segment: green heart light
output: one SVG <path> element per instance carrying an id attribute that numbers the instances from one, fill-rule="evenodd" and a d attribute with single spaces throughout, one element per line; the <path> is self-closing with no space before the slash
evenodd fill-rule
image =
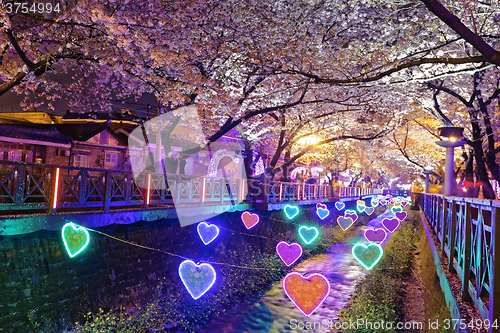
<path id="1" fill-rule="evenodd" d="M 399 212 L 403 210 L 402 207 L 398 206 L 393 206 L 391 209 L 393 213 Z"/>
<path id="2" fill-rule="evenodd" d="M 288 219 L 293 219 L 299 212 L 299 208 L 296 206 L 286 205 L 284 208 L 285 213 Z"/>
<path id="3" fill-rule="evenodd" d="M 319 232 L 317 228 L 313 227 L 301 226 L 299 229 L 299 234 L 301 238 L 306 244 L 310 244 L 319 236 Z"/>
<path id="4" fill-rule="evenodd" d="M 78 225 L 71 222 L 65 224 L 62 229 L 62 234 L 63 242 L 68 253 L 71 258 L 75 257 L 77 255 L 83 251 L 87 246 L 89 244 L 90 238 L 89 234 L 85 227 L 78 226 Z"/>
<path id="5" fill-rule="evenodd" d="M 357 243 L 352 250 L 353 255 L 355 258 L 365 269 L 370 270 L 379 262 L 383 255 L 383 251 L 382 247 L 378 244 L 374 243 L 367 245 L 363 243 Z"/>

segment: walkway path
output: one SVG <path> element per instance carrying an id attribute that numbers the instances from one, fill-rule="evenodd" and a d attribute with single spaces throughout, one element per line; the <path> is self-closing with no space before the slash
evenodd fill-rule
<path id="1" fill-rule="evenodd" d="M 239 305 L 222 316 L 213 319 L 207 324 L 201 328 L 200 333 L 249 333 L 306 332 L 328 332 L 329 321 L 338 319 L 338 312 L 346 303 L 352 295 L 357 281 L 367 273 L 354 258 L 351 251 L 354 244 L 358 242 L 366 242 L 362 232 L 367 228 L 361 225 L 354 235 L 333 246 L 327 251 L 304 261 L 295 267 L 295 271 L 305 273 L 316 271 L 322 273 L 329 280 L 331 287 L 330 295 L 321 306 L 310 317 L 305 317 L 283 292 L 282 281 L 276 284 L 263 296 L 256 303 Z M 368 227 L 381 228 L 383 219 L 392 216 L 391 211 L 387 211 L 367 223 Z M 298 323 L 301 322 L 301 326 L 307 322 L 316 323 L 321 323 L 321 328 L 313 330 L 299 329 Z M 382 245 L 390 238 L 388 236 Z"/>

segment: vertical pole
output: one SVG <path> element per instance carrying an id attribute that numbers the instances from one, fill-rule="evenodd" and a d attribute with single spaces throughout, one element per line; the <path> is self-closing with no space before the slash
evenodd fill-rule
<path id="1" fill-rule="evenodd" d="M 268 204 L 269 200 L 269 181 L 266 179 L 264 182 L 264 198 L 263 203 L 267 209 Z"/>
<path id="2" fill-rule="evenodd" d="M 471 204 L 468 202 L 466 202 L 465 213 L 465 223 L 464 228 L 462 234 L 463 240 L 464 254 L 462 272 L 462 301 L 470 301 L 471 299 L 468 289 L 470 274 L 470 267 L 471 245 Z"/>
<path id="3" fill-rule="evenodd" d="M 453 194 L 454 172 L 454 148 L 452 147 L 447 147 L 446 150 L 445 174 L 444 195 L 447 196 L 452 196 Z"/>
<path id="4" fill-rule="evenodd" d="M 161 135 L 160 124 L 158 123 L 155 125 L 157 126 L 156 137 L 156 145 L 155 154 L 156 154 L 155 158 L 155 162 L 160 162 L 162 158 L 161 153 Z M 163 171 L 164 170 L 158 170 L 157 171 L 156 166 L 160 166 L 160 169 L 162 164 L 160 163 L 154 163 L 155 167 L 155 172 L 158 173 L 162 173 Z M 167 153 L 166 151 L 165 154 Z"/>
<path id="5" fill-rule="evenodd" d="M 24 195 L 26 183 L 26 173 L 25 164 L 20 164 L 18 170 L 19 170 L 17 173 L 17 177 L 15 177 L 15 190 L 16 188 L 15 197 L 15 204 L 19 206 L 23 204 L 24 199 Z"/>
<path id="6" fill-rule="evenodd" d="M 133 180 L 131 176 L 131 173 L 127 173 L 125 177 L 126 187 L 125 191 L 126 193 L 125 198 L 126 196 L 126 201 L 128 204 L 131 200 L 131 192 L 132 184 Z"/>
<path id="7" fill-rule="evenodd" d="M 451 211 L 452 215 L 451 217 L 450 234 L 450 246 L 448 262 L 448 270 L 450 273 L 454 273 L 455 271 L 453 264 L 453 260 L 455 251 L 456 231 L 456 215 L 457 205 L 455 200 L 452 201 Z"/>
<path id="8" fill-rule="evenodd" d="M 279 196 L 279 201 L 280 203 L 282 199 L 282 195 L 283 183 L 280 183 Z"/>
<path id="9" fill-rule="evenodd" d="M 86 194 L 87 182 L 88 174 L 87 170 L 83 169 L 80 169 L 80 181 L 79 198 L 79 202 L 80 204 L 84 204 L 86 200 Z"/>
<path id="10" fill-rule="evenodd" d="M 426 173 L 425 191 L 425 193 L 429 193 L 430 176 L 430 174 L 428 173 Z"/>
<path id="11" fill-rule="evenodd" d="M 151 189 L 151 175 L 149 172 L 147 175 L 147 188 L 145 202 L 145 208 L 148 208 L 150 203 Z"/>
<path id="12" fill-rule="evenodd" d="M 58 197 L 59 193 L 58 194 L 59 188 L 59 177 L 60 169 L 56 167 L 54 167 L 52 172 L 53 178 L 52 186 L 53 184 L 51 202 L 50 213 L 56 213 Z"/>
<path id="13" fill-rule="evenodd" d="M 497 301 L 500 299 L 500 265 L 497 266 L 496 257 L 500 255 L 500 247 L 498 246 L 500 241 L 500 230 L 495 227 L 500 225 L 500 208 L 496 207 L 492 210 L 491 225 L 491 244 L 492 248 L 490 266 L 490 279 L 489 284 L 490 288 L 489 295 L 489 313 L 488 318 L 491 324 L 495 322 L 498 324 L 500 321 L 500 302 Z M 489 333 L 495 333 L 499 332 L 498 325 L 495 329 L 490 326 Z"/>
<path id="14" fill-rule="evenodd" d="M 442 240 L 441 245 L 441 253 L 443 256 L 445 247 L 446 240 L 447 226 L 448 218 L 449 210 L 448 212 L 449 207 L 449 203 L 447 199 L 448 198 L 442 198 L 444 199 L 443 204 L 443 217 L 441 227 Z"/>
<path id="15" fill-rule="evenodd" d="M 111 198 L 111 192 L 112 180 L 112 176 L 110 171 L 106 171 L 105 178 L 105 194 L 103 199 L 104 203 L 104 209 L 105 211 L 109 211 L 110 204 Z"/>
<path id="16" fill-rule="evenodd" d="M 482 256 L 483 236 L 484 216 L 482 212 L 482 206 L 478 206 L 478 217 L 476 231 L 475 229 L 476 235 L 476 243 L 471 245 L 475 248 L 475 253 L 476 273 L 475 279 L 476 277 L 476 291 L 479 298 L 481 294 L 481 285 L 482 287 L 481 278 L 483 270 L 484 261 L 487 259 Z"/>
<path id="17" fill-rule="evenodd" d="M 206 181 L 206 177 L 204 177 L 203 176 L 201 185 L 200 200 L 203 204 L 205 200 Z"/>

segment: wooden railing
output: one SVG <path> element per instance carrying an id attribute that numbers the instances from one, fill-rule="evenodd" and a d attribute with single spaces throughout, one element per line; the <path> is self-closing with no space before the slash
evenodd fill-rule
<path id="1" fill-rule="evenodd" d="M 447 257 L 447 267 L 450 272 L 458 274 L 462 282 L 461 294 L 464 301 L 473 301 L 484 319 L 488 319 L 491 324 L 496 323 L 496 328 L 490 328 L 489 332 L 497 332 L 500 324 L 500 264 L 496 264 L 496 256 L 500 254 L 500 232 L 495 225 L 500 222 L 500 201 L 453 197 L 448 197 L 441 195 L 419 193 L 416 198 L 441 246 L 441 253 Z"/>
<path id="2" fill-rule="evenodd" d="M 163 174 L 151 173 L 142 173 L 137 177 L 130 171 L 125 171 L 7 162 L 0 162 L 0 214 L 8 214 L 13 211 L 28 210 L 45 210 L 53 214 L 57 209 L 70 210 L 81 208 L 107 211 L 113 208 L 160 206 L 167 206 L 177 204 L 217 204 L 231 201 L 246 202 L 255 202 L 262 201 L 273 202 L 345 197 L 352 197 L 382 193 L 382 189 L 338 187 L 323 185 L 284 183 L 280 182 L 266 182 L 254 179 L 245 180 L 216 177 L 207 177 L 183 175 L 167 175 L 168 183 L 165 182 Z"/>

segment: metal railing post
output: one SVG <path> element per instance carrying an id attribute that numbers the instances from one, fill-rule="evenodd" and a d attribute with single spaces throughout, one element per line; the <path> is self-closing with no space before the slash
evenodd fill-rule
<path id="1" fill-rule="evenodd" d="M 466 202 L 465 219 L 465 224 L 462 236 L 463 238 L 464 254 L 462 272 L 462 291 L 461 289 L 462 296 L 462 300 L 466 301 L 470 301 L 471 299 L 468 289 L 470 274 L 470 267 L 471 245 L 471 204 L 468 202 Z"/>
<path id="2" fill-rule="evenodd" d="M 59 192 L 59 168 L 57 167 L 53 167 L 51 172 L 49 186 L 50 186 L 49 207 L 49 213 L 51 214 L 56 213 L 58 196 Z"/>
<path id="3" fill-rule="evenodd" d="M 86 170 L 80 170 L 80 180 L 79 184 L 80 187 L 78 192 L 79 194 L 79 200 L 78 200 L 80 204 L 84 204 L 86 200 L 85 201 L 86 197 L 87 179 L 88 173 Z"/>
<path id="4" fill-rule="evenodd" d="M 500 243 L 500 230 L 495 227 L 500 226 L 500 208 L 496 207 L 492 210 L 491 223 L 491 243 L 492 249 L 490 266 L 491 264 L 490 279 L 489 284 L 490 288 L 489 295 L 489 314 L 488 318 L 491 323 L 500 323 L 500 302 L 497 301 L 500 299 L 500 265 L 497 264 L 496 257 L 500 255 L 500 246 L 496 246 Z M 490 326 L 489 333 L 496 333 L 500 331 L 498 327 L 494 328 Z"/>
<path id="5" fill-rule="evenodd" d="M 447 198 L 443 197 L 444 202 L 443 203 L 443 217 L 441 227 L 442 240 L 441 245 L 441 254 L 445 254 L 444 253 L 446 238 L 447 227 L 448 213 L 449 204 Z"/>
<path id="6" fill-rule="evenodd" d="M 15 204 L 19 206 L 23 205 L 25 188 L 26 179 L 25 181 L 26 175 L 26 166 L 22 164 L 20 164 L 18 170 L 17 175 L 15 178 L 15 190 L 16 188 L 15 197 Z"/>
<path id="7" fill-rule="evenodd" d="M 455 252 L 456 230 L 456 213 L 457 205 L 455 200 L 453 200 L 451 210 L 452 214 L 451 218 L 450 233 L 450 246 L 448 262 L 448 270 L 450 273 L 454 273 L 455 271 L 453 264 L 453 260 Z"/>
<path id="8" fill-rule="evenodd" d="M 126 186 L 125 191 L 125 199 L 128 204 L 131 200 L 131 195 L 132 181 L 131 174 L 129 173 L 127 173 L 125 177 Z"/>
<path id="9" fill-rule="evenodd" d="M 110 204 L 111 200 L 111 190 L 112 182 L 111 175 L 110 171 L 106 171 L 105 176 L 105 192 L 103 200 L 104 204 L 104 209 L 105 211 L 109 211 Z"/>

